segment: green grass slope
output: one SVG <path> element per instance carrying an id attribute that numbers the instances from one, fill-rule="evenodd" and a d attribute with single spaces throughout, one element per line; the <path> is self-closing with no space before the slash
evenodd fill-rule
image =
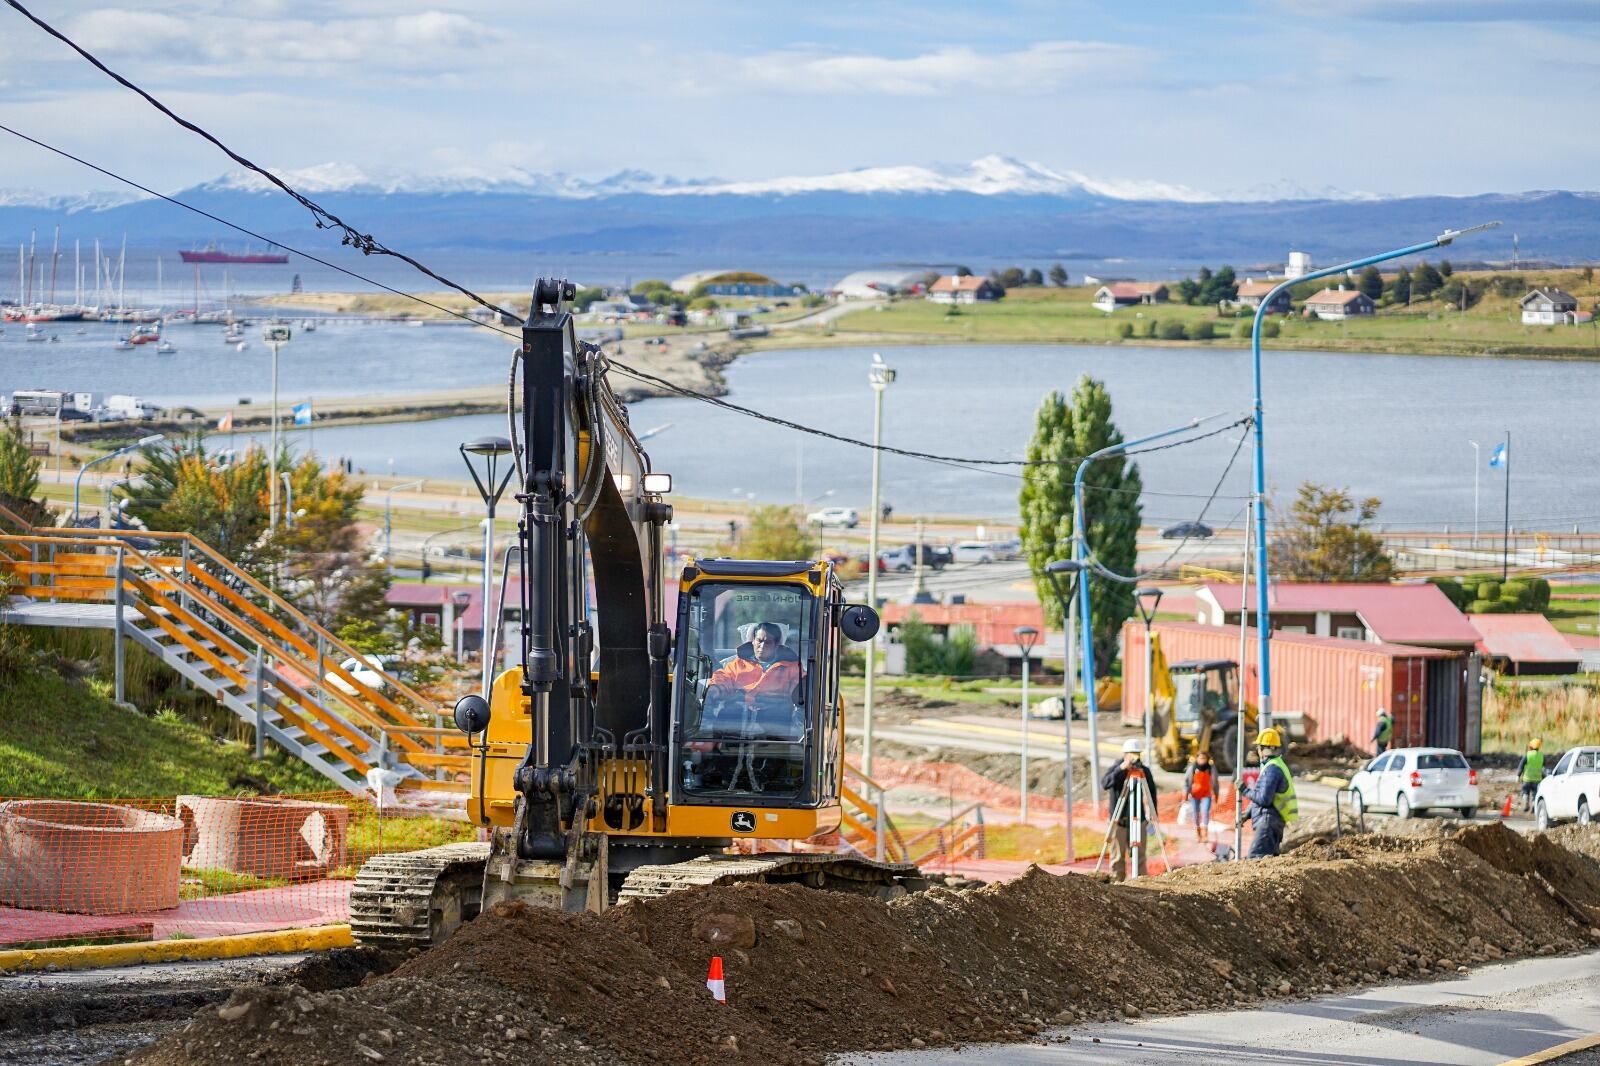
<path id="1" fill-rule="evenodd" d="M 198 726 L 170 714 L 155 718 L 117 706 L 101 692 L 103 682 L 70 680 L 44 666 L 30 664 L 0 681 L 0 796 L 54 797 L 79 799 L 164 797 L 184 793 L 216 794 L 321 791 L 333 787 L 323 777 L 276 751 L 257 762 L 249 745 L 216 740 Z"/>

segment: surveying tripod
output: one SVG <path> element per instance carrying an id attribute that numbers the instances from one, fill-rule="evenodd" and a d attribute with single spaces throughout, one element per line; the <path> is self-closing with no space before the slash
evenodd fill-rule
<path id="1" fill-rule="evenodd" d="M 1171 864 L 1165 837 L 1154 814 L 1156 807 L 1145 770 L 1130 770 L 1112 815 L 1093 873 L 1099 874 L 1112 843 L 1124 808 L 1129 812 L 1127 873 L 1134 878 L 1145 873 L 1146 850 L 1145 841 L 1146 832 L 1155 839 L 1160 847 L 1164 864 L 1170 869 Z"/>

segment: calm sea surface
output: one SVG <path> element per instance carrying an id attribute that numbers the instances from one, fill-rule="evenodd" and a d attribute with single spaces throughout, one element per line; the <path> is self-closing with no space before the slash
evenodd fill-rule
<path id="1" fill-rule="evenodd" d="M 1512 434 L 1512 524 L 1549 530 L 1600 526 L 1600 478 L 1594 441 L 1600 365 L 1550 361 L 1270 352 L 1265 367 L 1268 488 L 1282 498 L 1307 479 L 1382 498 L 1381 522 L 1390 528 L 1471 528 L 1477 471 L 1484 529 L 1500 523 L 1504 473 L 1485 464 L 1494 445 Z M 1245 351 L 1124 347 L 964 346 L 880 348 L 900 375 L 885 397 L 884 440 L 901 447 L 964 457 L 1021 458 L 1040 396 L 1089 374 L 1107 382 L 1124 435 L 1138 437 L 1223 411 L 1229 414 L 1201 431 L 1230 422 L 1250 406 L 1249 356 Z M 691 400 L 662 398 L 635 405 L 632 418 L 638 431 L 659 430 L 647 443 L 657 469 L 674 473 L 678 491 L 696 495 L 865 506 L 870 490 L 869 452 L 805 436 Z M 271 359 L 255 328 L 243 353 L 226 347 L 214 327 L 173 327 L 177 355 L 112 350 L 113 325 L 56 326 L 57 343 L 25 343 L 19 325 L 0 334 L 0 393 L 28 386 L 134 393 L 165 404 L 267 401 Z M 328 323 L 282 349 L 282 401 L 479 385 L 504 381 L 511 340 L 467 327 Z M 769 413 L 853 437 L 871 436 L 873 397 L 865 379 L 871 353 L 858 348 L 766 353 L 742 358 L 727 371 L 732 400 Z M 1249 442 L 1223 478 L 1241 429 L 1199 443 L 1140 456 L 1148 521 L 1194 518 L 1221 478 L 1220 494 L 1205 515 L 1213 525 L 1236 525 L 1249 484 Z M 456 443 L 486 433 L 504 433 L 504 417 L 479 416 L 418 423 L 322 429 L 294 439 L 327 456 L 348 456 L 361 468 L 422 476 L 461 476 Z M 883 496 L 900 510 L 1012 517 L 1020 481 L 1017 469 L 984 470 L 885 456 Z M 1481 466 L 1475 466 L 1472 439 L 1481 444 Z"/>

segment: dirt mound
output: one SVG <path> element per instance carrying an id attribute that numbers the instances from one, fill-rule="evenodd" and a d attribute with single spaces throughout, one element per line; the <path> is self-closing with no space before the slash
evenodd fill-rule
<path id="1" fill-rule="evenodd" d="M 1490 823 L 1441 839 L 1372 835 L 1308 842 L 1292 855 L 1247 863 L 1194 866 L 1128 885 L 1032 870 L 1015 881 L 968 891 L 937 887 L 884 904 L 871 897 L 777 885 L 735 885 L 631 903 L 595 917 L 506 904 L 466 927 L 448 943 L 354 989 L 312 995 L 295 986 L 244 990 L 137 1060 L 169 1066 L 233 1066 L 240 1055 L 265 1063 L 522 1061 L 684 1066 L 759 1060 L 765 1066 L 806 1066 L 839 1052 L 1026 1037 L 1049 1024 L 1239 1004 L 1407 976 L 1446 972 L 1477 961 L 1574 949 L 1600 938 L 1600 864 L 1548 837 L 1524 838 Z M 729 1003 L 714 1003 L 702 983 L 712 954 L 725 960 Z"/>
<path id="2" fill-rule="evenodd" d="M 394 969 L 400 960 L 396 953 L 388 953 L 369 947 L 350 947 L 315 953 L 288 967 L 272 974 L 268 980 L 269 984 L 293 984 L 313 992 L 328 991 L 358 985 L 369 976 L 386 974 Z"/>
<path id="3" fill-rule="evenodd" d="M 1347 808 L 1341 822 L 1331 810 L 1304 817 L 1287 828 L 1281 850 L 1288 853 L 1314 841 L 1325 842 L 1333 840 L 1336 836 L 1367 835 L 1421 839 L 1442 839 L 1460 830 L 1464 823 L 1454 818 L 1420 818 L 1400 819 L 1381 817 L 1367 817 L 1364 830 Z"/>

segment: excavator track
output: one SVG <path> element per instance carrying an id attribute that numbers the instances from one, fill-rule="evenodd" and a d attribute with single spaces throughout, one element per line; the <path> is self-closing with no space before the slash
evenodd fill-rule
<path id="1" fill-rule="evenodd" d="M 679 863 L 640 866 L 628 874 L 618 895 L 618 902 L 656 897 L 692 888 L 745 882 L 796 883 L 816 888 L 858 892 L 891 898 L 922 887 L 920 870 L 913 864 L 879 862 L 856 856 L 819 853 L 774 853 L 749 855 L 707 855 Z"/>
<path id="2" fill-rule="evenodd" d="M 362 867 L 355 880 L 350 897 L 350 923 L 353 936 L 362 944 L 389 949 L 428 948 L 444 940 L 459 924 L 478 915 L 485 869 L 490 853 L 489 843 L 453 843 L 414 852 L 372 856 Z"/>

